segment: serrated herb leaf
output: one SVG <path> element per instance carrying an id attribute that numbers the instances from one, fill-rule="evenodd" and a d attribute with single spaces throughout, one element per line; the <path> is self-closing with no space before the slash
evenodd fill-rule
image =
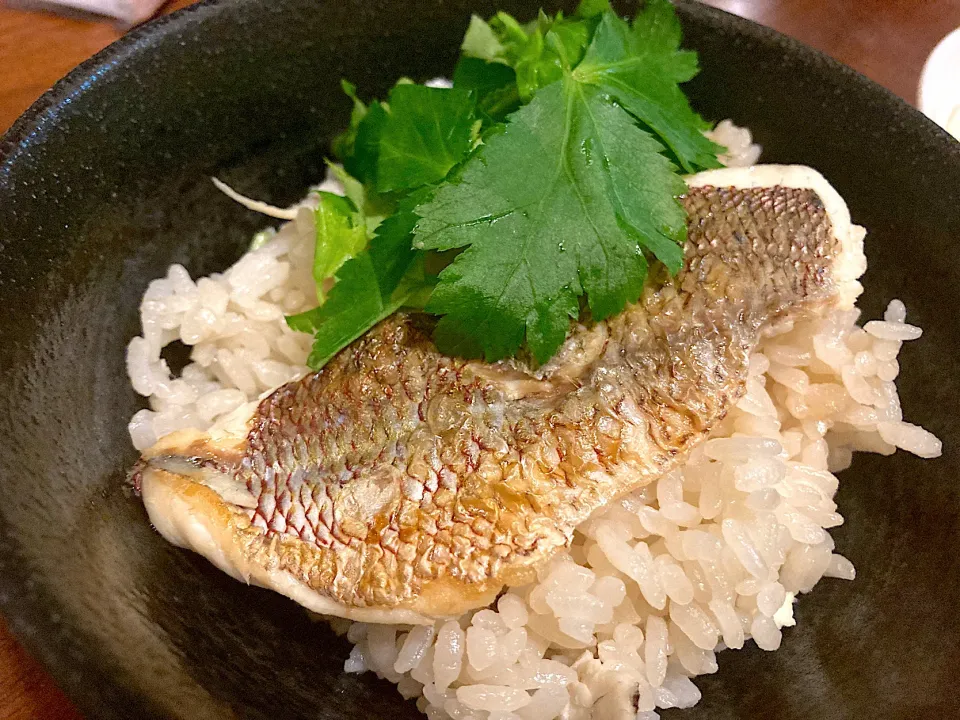
<path id="1" fill-rule="evenodd" d="M 575 12 L 574 16 L 578 18 L 594 18 L 601 15 L 606 12 L 613 12 L 609 0 L 581 0 L 581 1 Z"/>
<path id="2" fill-rule="evenodd" d="M 441 250 L 467 247 L 443 273 L 426 310 L 442 315 L 435 338 L 443 351 L 458 352 L 479 348 L 489 361 L 514 355 L 525 340 L 538 362 L 545 362 L 561 344 L 578 309 L 578 297 L 585 294 L 595 320 L 611 316 L 639 297 L 646 272 L 644 248 L 676 267 L 686 217 L 675 197 L 686 188 L 670 162 L 660 154 L 661 145 L 636 125 L 631 117 L 597 90 L 567 77 L 537 92 L 532 101 L 511 116 L 504 131 L 489 138 L 453 182 L 440 185 L 431 199 L 415 209 L 420 218 L 413 233 L 416 248 Z"/>
<path id="3" fill-rule="evenodd" d="M 384 219 L 385 215 L 378 215 L 378 211 L 374 207 L 363 184 L 348 173 L 342 165 L 327 161 L 328 172 L 333 175 L 342 185 L 345 197 L 351 202 L 363 219 L 369 236 L 380 222 Z"/>
<path id="4" fill-rule="evenodd" d="M 376 185 L 377 191 L 382 193 L 410 189 L 442 180 L 453 167 L 462 160 L 472 146 L 471 129 L 476 119 L 474 115 L 475 99 L 471 93 L 457 89 L 435 88 L 405 83 L 394 88 L 389 97 L 389 113 L 381 131 L 377 164 Z"/>
<path id="5" fill-rule="evenodd" d="M 316 371 L 338 352 L 392 313 L 404 306 L 423 308 L 437 279 L 424 271 L 424 253 L 412 250 L 411 232 L 417 219 L 412 208 L 425 197 L 425 193 L 415 193 L 402 202 L 397 212 L 382 222 L 368 248 L 343 264 L 336 273 L 336 282 L 321 306 L 287 318 L 288 325 L 295 330 L 314 334 L 314 344 L 307 362 Z"/>
<path id="6" fill-rule="evenodd" d="M 399 287 L 386 296 L 380 293 L 377 270 L 369 253 L 364 252 L 344 264 L 337 274 L 337 281 L 326 303 L 318 308 L 287 318 L 288 325 L 295 330 L 314 333 L 314 343 L 307 364 L 314 369 L 319 369 L 334 355 L 402 306 L 406 300 L 409 293 L 406 287 Z"/>
<path id="7" fill-rule="evenodd" d="M 344 196 L 352 202 L 363 219 L 366 227 L 368 237 L 372 236 L 379 224 L 396 210 L 395 198 L 378 195 L 347 172 L 344 167 L 335 163 L 327 162 L 328 169 L 341 184 L 344 190 Z"/>
<path id="8" fill-rule="evenodd" d="M 367 106 L 357 97 L 355 85 L 342 78 L 341 83 L 342 90 L 353 102 L 349 124 L 346 130 L 333 139 L 332 148 L 336 156 L 342 158 L 352 153 L 356 140 L 357 132 L 360 124 L 367 113 Z"/>
<path id="9" fill-rule="evenodd" d="M 324 233 L 339 240 L 329 249 L 318 246 L 317 275 L 341 261 L 335 284 L 323 306 L 289 319 L 290 326 L 316 333 L 310 365 L 316 367 L 404 303 L 441 315 L 433 337 L 442 351 L 493 360 L 515 355 L 525 343 L 534 360 L 545 362 L 563 341 L 572 322 L 587 309 L 595 321 L 609 317 L 640 296 L 651 259 L 659 260 L 673 273 L 681 267 L 686 215 L 677 199 L 686 187 L 672 159 L 687 172 L 717 166 L 719 147 L 702 136 L 708 125 L 692 110 L 679 86 L 697 74 L 696 54 L 680 50 L 680 27 L 669 0 L 647 0 L 632 24 L 617 17 L 606 0 L 582 0 L 573 16 L 541 14 L 525 25 L 502 11 L 488 22 L 472 18 L 450 90 L 428 88 L 400 79 L 386 102 L 363 105 L 350 84 L 343 87 L 354 103 L 350 126 L 334 145 L 344 164 L 341 179 L 358 212 L 351 215 L 333 201 Z M 357 248 L 359 228 L 376 232 L 368 248 L 343 262 Z"/>
<path id="10" fill-rule="evenodd" d="M 375 100 L 367 108 L 366 112 L 358 124 L 352 146 L 343 148 L 345 154 L 341 156 L 342 163 L 347 172 L 365 185 L 374 185 L 376 180 L 381 134 L 387 119 L 387 114 L 383 104 Z"/>
<path id="11" fill-rule="evenodd" d="M 354 205 L 348 198 L 325 192 L 319 194 L 319 204 L 315 211 L 316 238 L 312 273 L 317 285 L 320 303 L 324 300 L 322 288 L 324 280 L 333 276 L 336 272 L 347 260 L 363 250 L 367 242 L 367 232 L 364 220 Z"/>
<path id="12" fill-rule="evenodd" d="M 491 26 L 499 35 L 504 49 L 501 56 L 515 69 L 518 92 L 523 101 L 528 101 L 538 89 L 559 80 L 564 73 L 581 61 L 589 41 L 593 22 L 588 20 L 567 20 L 560 14 L 552 18 L 541 12 L 539 19 L 529 29 L 522 26 L 513 18 L 505 13 L 498 13 Z"/>
<path id="13" fill-rule="evenodd" d="M 463 56 L 490 61 L 500 60 L 503 56 L 504 47 L 494 31 L 488 23 L 477 15 L 472 15 L 468 28 L 461 46 Z"/>
<path id="14" fill-rule="evenodd" d="M 723 149 L 702 135 L 709 126 L 692 109 L 678 84 L 691 79 L 697 72 L 696 53 L 680 50 L 681 31 L 679 23 L 668 0 L 647 0 L 645 8 L 637 17 L 632 26 L 610 12 L 603 14 L 582 62 L 573 72 L 579 81 L 600 87 L 660 137 L 687 172 L 721 166 L 716 156 Z"/>
<path id="15" fill-rule="evenodd" d="M 369 248 L 369 252 L 376 268 L 381 294 L 385 296 L 391 294 L 400 283 L 403 276 L 414 261 L 415 256 L 421 254 L 413 248 L 413 230 L 419 218 L 414 209 L 429 198 L 430 190 L 426 188 L 421 188 L 403 199 L 398 205 L 396 212 L 385 220 L 378 228 Z"/>
<path id="16" fill-rule="evenodd" d="M 465 56 L 458 61 L 453 78 L 454 88 L 464 90 L 473 93 L 476 99 L 478 116 L 488 124 L 502 121 L 505 116 L 519 107 L 520 98 L 516 83 L 516 72 L 509 66 L 500 62 L 488 61 L 473 57 Z"/>

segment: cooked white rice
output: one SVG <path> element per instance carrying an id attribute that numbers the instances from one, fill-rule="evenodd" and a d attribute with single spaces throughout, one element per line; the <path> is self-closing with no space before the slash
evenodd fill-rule
<path id="1" fill-rule="evenodd" d="M 344 666 L 347 673 L 371 671 L 392 682 L 432 720 L 654 719 L 656 709 L 694 706 L 701 694 L 690 678 L 717 671 L 716 652 L 753 641 L 764 651 L 779 648 L 782 627 L 793 625 L 792 605 L 798 594 L 809 592 L 822 577 L 854 579 L 854 565 L 837 552 L 827 530 L 844 522 L 832 499 L 839 485 L 834 473 L 847 467 L 855 450 L 891 454 L 899 447 L 924 457 L 938 456 L 941 442 L 922 428 L 903 422 L 895 381 L 901 343 L 920 337 L 920 329 L 906 323 L 903 303 L 891 301 L 883 319 L 857 326 L 859 310 L 839 310 L 818 320 L 777 327 L 752 357 L 746 395 L 683 467 L 611 506 L 578 528 L 572 546 L 539 570 L 537 583 L 508 590 L 493 607 L 424 627 L 334 623 L 355 645 Z M 202 429 L 273 388 L 303 375 L 311 337 L 288 329 L 282 316 L 310 307 L 317 291 L 310 274 L 314 232 L 309 198 L 293 220 L 258 236 L 254 248 L 224 273 L 194 280 L 179 264 L 149 286 L 140 308 L 144 334 L 130 342 L 127 364 L 133 388 L 149 399 L 150 409 L 137 412 L 128 426 L 136 448 L 145 449 L 166 433 L 189 426 Z M 724 120 L 712 136 L 728 148 L 728 164 L 753 164 L 760 154 L 748 131 Z M 163 346 L 177 339 L 192 347 L 191 362 L 176 379 L 159 355 Z"/>

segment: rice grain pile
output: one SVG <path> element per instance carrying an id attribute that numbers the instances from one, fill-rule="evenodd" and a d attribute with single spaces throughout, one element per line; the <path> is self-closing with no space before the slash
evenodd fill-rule
<path id="1" fill-rule="evenodd" d="M 793 625 L 792 605 L 796 596 L 810 591 L 822 577 L 854 579 L 854 566 L 835 550 L 829 530 L 844 522 L 833 499 L 838 487 L 837 472 L 847 467 L 855 450 L 892 454 L 899 447 L 926 458 L 940 455 L 940 442 L 927 431 L 903 421 L 895 380 L 901 343 L 920 337 L 920 329 L 906 323 L 905 306 L 894 299 L 882 319 L 857 326 L 859 310 L 838 310 L 825 318 L 774 327 L 752 358 L 745 396 L 682 467 L 605 509 L 578 528 L 571 547 L 539 569 L 536 583 L 507 590 L 492 607 L 422 627 L 333 622 L 355 646 L 345 664 L 346 672 L 372 672 L 396 684 L 432 720 L 654 719 L 658 709 L 694 706 L 701 696 L 691 678 L 717 670 L 716 652 L 752 641 L 766 651 L 780 647 L 783 627 Z M 257 237 L 255 247 L 224 273 L 193 281 L 182 266 L 172 265 L 166 277 L 151 283 L 140 306 L 144 334 L 130 342 L 127 367 L 135 390 L 149 399 L 150 409 L 138 412 L 129 423 L 132 441 L 141 450 L 172 430 L 187 427 L 204 429 L 277 386 L 305 374 L 311 337 L 289 330 L 282 316 L 309 308 L 317 291 L 310 274 L 314 232 L 309 197 L 302 207 L 277 214 L 295 219 Z M 760 154 L 747 131 L 726 121 L 714 130 L 714 139 L 728 146 L 727 164 L 752 165 Z M 177 339 L 192 347 L 191 364 L 175 379 L 159 355 L 163 346 Z"/>
<path id="2" fill-rule="evenodd" d="M 169 432 L 190 427 L 203 430 L 266 393 L 309 372 L 306 363 L 313 337 L 290 329 L 283 317 L 316 306 L 317 289 L 312 274 L 315 232 L 314 215 L 316 195 L 311 193 L 300 205 L 274 214 L 293 218 L 276 230 L 268 229 L 256 235 L 249 251 L 227 270 L 193 281 L 182 265 L 170 265 L 166 277 L 151 281 L 140 305 L 142 335 L 130 341 L 127 351 L 127 373 L 136 392 L 148 398 L 150 408 L 135 413 L 128 426 L 134 446 L 141 451 Z M 168 344 L 178 340 L 191 348 L 190 363 L 174 378 L 160 351 Z M 340 184 L 330 180 L 316 189 L 343 193 Z"/>

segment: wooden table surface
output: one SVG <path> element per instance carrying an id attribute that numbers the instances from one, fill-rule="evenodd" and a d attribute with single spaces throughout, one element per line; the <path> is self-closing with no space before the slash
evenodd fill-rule
<path id="1" fill-rule="evenodd" d="M 960 0 L 704 0 L 709 4 L 752 19 L 795 37 L 841 60 L 914 104 L 922 64 L 938 40 L 960 24 Z M 0 129 L 7 129 L 21 112 L 68 70 L 119 37 L 123 33 L 108 22 L 71 18 L 0 7 Z M 0 618 L 0 717 L 4 720 L 79 720 L 80 716 L 41 667 L 13 639 Z M 166 13 L 190 4 L 191 0 L 175 0 L 163 8 Z"/>

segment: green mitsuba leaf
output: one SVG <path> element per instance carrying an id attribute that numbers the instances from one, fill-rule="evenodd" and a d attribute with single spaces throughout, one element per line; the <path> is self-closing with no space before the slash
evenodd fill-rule
<path id="1" fill-rule="evenodd" d="M 490 136 L 453 181 L 439 186 L 431 199 L 416 207 L 415 248 L 440 250 L 466 248 L 442 274 L 426 310 L 442 315 L 435 336 L 443 351 L 474 354 L 479 350 L 490 361 L 514 355 L 525 340 L 538 362 L 547 361 L 563 341 L 584 294 L 594 319 L 609 317 L 640 296 L 647 268 L 644 249 L 676 268 L 685 229 L 685 215 L 676 197 L 686 188 L 672 164 L 660 153 L 662 146 L 601 91 L 567 77 L 537 92 L 533 100 L 511 116 L 503 132 Z"/>
<path id="2" fill-rule="evenodd" d="M 395 210 L 395 205 L 391 198 L 386 198 L 370 192 L 369 188 L 348 173 L 342 166 L 328 162 L 328 169 L 344 188 L 344 196 L 351 201 L 359 214 L 363 219 L 367 232 L 367 236 L 371 236 L 381 221 Z"/>
<path id="3" fill-rule="evenodd" d="M 316 334 L 310 365 L 316 368 L 400 306 L 416 307 L 440 315 L 434 338 L 442 352 L 494 360 L 515 355 L 525 345 L 536 362 L 546 362 L 565 339 L 571 323 L 586 310 L 595 321 L 612 316 L 640 296 L 653 259 L 675 273 L 682 266 L 686 216 L 678 199 L 686 187 L 680 174 L 718 166 L 719 147 L 702 135 L 709 126 L 692 109 L 679 86 L 697 74 L 696 54 L 681 49 L 681 29 L 669 0 L 647 0 L 632 24 L 616 16 L 607 0 L 582 0 L 573 16 L 541 14 L 524 25 L 502 11 L 488 22 L 472 18 L 450 89 L 431 89 L 401 78 L 385 102 L 362 103 L 349 83 L 343 88 L 354 103 L 349 127 L 334 143 L 345 169 L 336 170 L 352 203 L 323 197 L 318 214 L 317 277 L 334 271 L 336 282 L 322 306 L 288 319 L 292 327 Z M 367 249 L 361 240 L 373 234 Z"/>
<path id="4" fill-rule="evenodd" d="M 354 205 L 348 198 L 321 191 L 315 214 L 316 237 L 313 267 L 313 276 L 317 284 L 319 299 L 323 303 L 322 285 L 326 279 L 332 277 L 345 261 L 362 251 L 367 243 L 366 224 Z"/>
<path id="5" fill-rule="evenodd" d="M 411 209 L 426 196 L 415 193 L 402 202 L 397 212 L 381 223 L 367 249 L 343 263 L 336 273 L 336 281 L 325 302 L 320 307 L 286 318 L 291 329 L 314 334 L 314 342 L 308 361 L 309 367 L 318 370 L 338 352 L 401 307 L 408 306 L 422 308 L 426 303 L 436 279 L 424 271 L 424 253 L 412 250 L 410 233 L 417 219 Z"/>
<path id="6" fill-rule="evenodd" d="M 472 15 L 468 28 L 461 46 L 463 56 L 489 61 L 502 61 L 503 54 L 505 49 L 493 28 L 485 21 L 477 15 Z"/>
<path id="7" fill-rule="evenodd" d="M 606 12 L 613 12 L 609 0 L 581 0 L 580 4 L 575 12 L 575 17 L 580 18 L 594 18 L 601 15 Z"/>
<path id="8" fill-rule="evenodd" d="M 698 72 L 696 53 L 680 50 L 681 31 L 679 23 L 668 0 L 647 0 L 645 7 L 631 26 L 611 12 L 603 13 L 583 60 L 573 73 L 579 82 L 595 85 L 611 95 L 629 112 L 641 121 L 660 137 L 687 172 L 721 166 L 716 156 L 723 149 L 705 137 L 702 131 L 710 127 L 692 109 L 678 84 L 690 79 Z"/>
<path id="9" fill-rule="evenodd" d="M 341 157 L 345 170 L 352 176 L 364 184 L 373 186 L 376 181 L 381 135 L 387 119 L 387 113 L 383 104 L 378 101 L 373 101 L 367 108 L 366 112 L 358 124 L 353 140 L 353 144 L 343 149 L 345 153 Z"/>
<path id="10" fill-rule="evenodd" d="M 355 85 L 344 79 L 340 83 L 344 92 L 353 102 L 349 124 L 347 129 L 334 138 L 332 145 L 333 152 L 338 158 L 343 158 L 353 153 L 357 134 L 360 125 L 367 113 L 367 106 L 357 97 Z"/>
<path id="11" fill-rule="evenodd" d="M 394 88 L 389 97 L 389 112 L 381 130 L 375 183 L 377 191 L 382 193 L 410 189 L 439 181 L 468 153 L 472 145 L 471 129 L 475 120 L 475 98 L 471 93 L 460 89 L 435 88 L 405 83 Z"/>
<path id="12" fill-rule="evenodd" d="M 495 18 L 492 27 L 499 33 L 503 47 L 502 57 L 515 69 L 518 92 L 523 101 L 528 101 L 538 89 L 558 80 L 581 60 L 589 42 L 593 21 L 586 19 L 567 20 L 560 14 L 552 18 L 541 13 L 538 21 L 529 28 L 525 28 L 509 15 L 501 12 Z"/>
<path id="13" fill-rule="evenodd" d="M 403 199 L 399 204 L 395 213 L 382 222 L 369 246 L 369 250 L 373 264 L 376 269 L 381 295 L 386 296 L 391 294 L 401 283 L 403 277 L 420 253 L 413 248 L 413 230 L 419 218 L 415 211 L 416 207 L 429 198 L 430 188 L 421 188 Z"/>
<path id="14" fill-rule="evenodd" d="M 345 263 L 337 273 L 337 281 L 326 302 L 318 308 L 286 318 L 288 325 L 295 330 L 314 333 L 314 343 L 307 364 L 314 369 L 319 369 L 333 356 L 379 322 L 397 310 L 406 298 L 401 295 L 384 295 L 380 294 L 377 272 L 369 253 L 365 252 Z"/>
<path id="15" fill-rule="evenodd" d="M 477 113 L 486 124 L 501 122 L 505 116 L 519 107 L 520 98 L 516 82 L 516 74 L 512 67 L 501 62 L 489 61 L 473 57 L 465 56 L 458 61 L 453 78 L 454 88 L 471 92 L 476 99 Z"/>

